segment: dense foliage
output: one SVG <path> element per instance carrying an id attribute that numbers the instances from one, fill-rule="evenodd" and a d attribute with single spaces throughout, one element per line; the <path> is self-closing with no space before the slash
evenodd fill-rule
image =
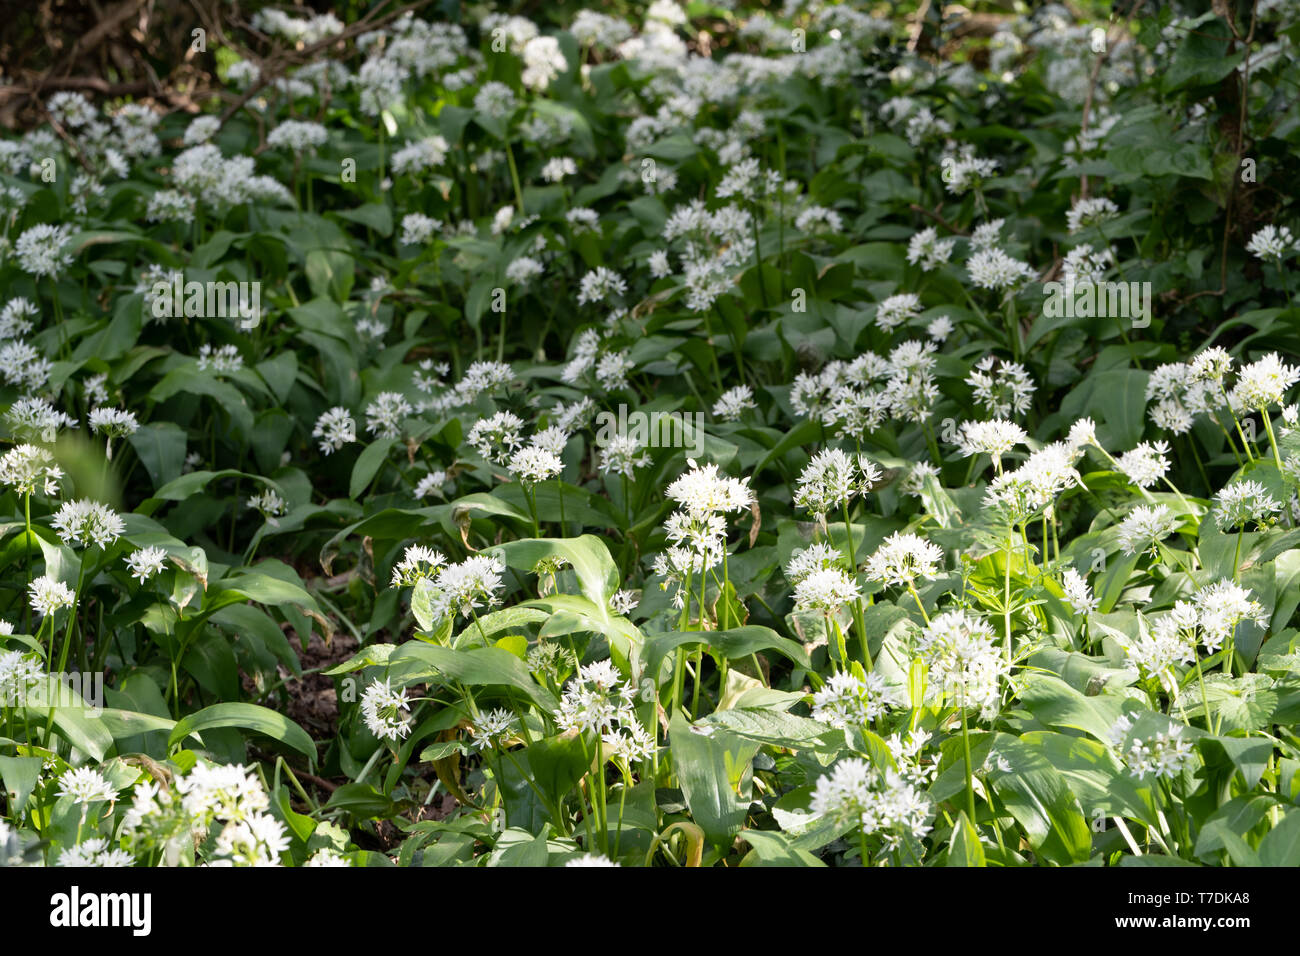
<path id="1" fill-rule="evenodd" d="M 0 140 L 0 366 L 5 444 L 0 463 L 0 760 L 7 862 L 57 865 L 1072 865 L 1300 863 L 1300 442 L 1292 200 L 1299 126 L 1294 3 L 1272 0 L 1196 10 L 1121 4 L 1109 22 L 1078 21 L 1064 6 L 968 18 L 925 3 L 923 20 L 808 0 L 763 12 L 657 0 L 628 19 L 583 10 L 557 26 L 498 13 L 456 22 L 378 16 L 358 30 L 331 17 L 260 11 L 248 30 L 196 37 L 228 91 L 187 111 L 52 92 L 39 128 Z"/>

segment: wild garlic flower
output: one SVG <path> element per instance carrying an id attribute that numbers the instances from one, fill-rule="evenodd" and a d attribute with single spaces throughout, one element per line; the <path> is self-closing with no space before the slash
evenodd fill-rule
<path id="1" fill-rule="evenodd" d="M 709 464 L 702 467 L 693 459 L 688 461 L 689 469 L 672 482 L 666 490 L 666 496 L 691 515 L 705 515 L 747 511 L 756 500 L 746 478 L 733 478 L 719 475 L 717 464 Z"/>
<path id="2" fill-rule="evenodd" d="M 126 557 L 125 561 L 131 573 L 140 583 L 144 583 L 148 578 L 162 571 L 167 553 L 162 547 L 150 547 L 136 550 Z"/>
<path id="3" fill-rule="evenodd" d="M 1133 508 L 1118 526 L 1117 538 L 1125 554 L 1132 554 L 1150 551 L 1154 554 L 1156 544 L 1177 531 L 1180 522 L 1164 505 L 1148 506 L 1143 505 Z"/>
<path id="4" fill-rule="evenodd" d="M 502 575 L 505 570 L 505 563 L 495 554 L 473 554 L 460 562 L 442 567 L 432 582 L 433 593 L 431 605 L 435 619 L 441 619 L 458 614 L 464 618 L 469 618 L 480 608 L 490 608 L 500 603 L 500 592 L 503 587 Z"/>
<path id="5" fill-rule="evenodd" d="M 918 295 L 909 293 L 890 296 L 878 304 L 875 320 L 876 325 L 883 330 L 890 331 L 904 324 L 920 315 L 921 305 Z"/>
<path id="6" fill-rule="evenodd" d="M 999 248 L 992 247 L 975 252 L 966 262 L 965 266 L 971 280 L 977 287 L 992 290 L 1004 290 L 1017 288 L 1025 282 L 1036 277 L 1037 273 L 1026 263 L 1012 257 Z"/>
<path id="7" fill-rule="evenodd" d="M 1227 579 L 1220 579 L 1197 591 L 1193 596 L 1192 603 L 1196 609 L 1202 636 L 1202 642 L 1210 653 L 1216 653 L 1224 642 L 1233 636 L 1238 625 L 1248 620 L 1264 628 L 1268 619 L 1261 604 L 1250 597 L 1251 591 Z"/>
<path id="8" fill-rule="evenodd" d="M 409 703 L 404 689 L 395 692 L 391 686 L 391 678 L 371 682 L 363 693 L 360 703 L 360 707 L 364 723 L 375 737 L 394 741 L 406 736 L 410 730 Z"/>
<path id="9" fill-rule="evenodd" d="M 1226 486 L 1215 495 L 1211 511 L 1219 530 L 1241 529 L 1250 523 L 1267 524 L 1272 516 L 1281 512 L 1283 506 L 1273 498 L 1259 481 L 1245 479 Z"/>
<path id="10" fill-rule="evenodd" d="M 620 475 L 630 479 L 634 477 L 636 469 L 650 465 L 653 459 L 644 449 L 643 443 L 633 437 L 622 435 L 611 435 L 598 453 L 598 467 L 602 474 Z"/>
<path id="11" fill-rule="evenodd" d="M 1028 440 L 1028 435 L 1018 424 L 1005 420 L 996 419 L 989 421 L 967 421 L 962 424 L 958 437 L 958 446 L 963 457 L 970 457 L 980 454 L 990 455 L 1000 471 L 1002 456 L 1019 444 L 1025 444 Z"/>
<path id="12" fill-rule="evenodd" d="M 794 609 L 801 611 L 819 611 L 828 615 L 861 598 L 860 588 L 856 580 L 838 566 L 813 571 L 802 577 L 794 589 Z"/>
<path id="13" fill-rule="evenodd" d="M 1120 456 L 1115 465 L 1137 487 L 1145 489 L 1164 478 L 1169 468 L 1169 444 L 1163 441 L 1140 443 L 1133 449 Z"/>
<path id="14" fill-rule="evenodd" d="M 1221 382 L 1228 373 L 1232 371 L 1234 360 L 1228 352 L 1221 347 L 1212 347 L 1196 355 L 1190 363 L 1194 378 L 1198 380 Z"/>
<path id="15" fill-rule="evenodd" d="M 1067 568 L 1063 573 L 1061 584 L 1067 601 L 1076 614 L 1088 614 L 1097 610 L 1099 606 L 1099 601 L 1094 595 L 1085 578 L 1075 568 Z"/>
<path id="16" fill-rule="evenodd" d="M 346 445 L 356 441 L 356 423 L 349 411 L 344 407 L 336 406 L 321 414 L 313 428 L 312 437 L 320 440 L 319 445 L 321 452 L 327 455 L 342 448 Z"/>
<path id="17" fill-rule="evenodd" d="M 973 389 L 975 398 L 994 418 L 1007 418 L 1013 413 L 1023 415 L 1029 410 L 1035 386 L 1031 377 L 1021 364 L 1007 361 L 988 355 L 978 361 L 965 380 Z"/>
<path id="18" fill-rule="evenodd" d="M 274 490 L 268 488 L 248 499 L 248 509 L 260 512 L 269 523 L 275 524 L 274 519 L 285 514 L 289 508 L 286 501 Z"/>
<path id="19" fill-rule="evenodd" d="M 579 305 L 591 304 L 605 301 L 611 297 L 624 295 L 627 290 L 626 282 L 615 272 L 605 267 L 601 266 L 586 273 L 580 281 L 580 287 L 577 299 Z"/>
<path id="20" fill-rule="evenodd" d="M 20 267 L 23 271 L 38 278 L 47 276 L 55 278 L 73 262 L 73 256 L 65 250 L 72 235 L 72 226 L 66 225 L 39 224 L 26 229 L 14 243 L 14 252 Z"/>
<path id="21" fill-rule="evenodd" d="M 1160 732 L 1145 740 L 1131 737 L 1131 732 L 1134 722 L 1130 716 L 1122 715 L 1111 728 L 1110 735 L 1112 745 L 1129 770 L 1130 775 L 1140 780 L 1149 774 L 1157 778 L 1173 779 L 1195 768 L 1198 762 L 1192 743 L 1181 735 L 1185 728 L 1174 723 L 1167 732 Z"/>
<path id="22" fill-rule="evenodd" d="M 559 475 L 563 468 L 563 462 L 556 454 L 538 447 L 528 446 L 517 450 L 513 453 L 506 464 L 508 471 L 519 481 L 524 484 L 533 484 L 551 479 Z"/>
<path id="23" fill-rule="evenodd" d="M 0 651 L 0 706 L 9 707 L 22 706 L 26 700 L 27 691 L 44 678 L 45 673 L 41 664 L 31 653 L 17 650 Z"/>
<path id="24" fill-rule="evenodd" d="M 103 434 L 108 438 L 125 437 L 132 435 L 138 430 L 139 424 L 133 412 L 109 407 L 100 407 L 92 410 L 89 415 L 89 425 L 93 431 Z"/>
<path id="25" fill-rule="evenodd" d="M 294 152 L 311 151 L 327 142 L 328 132 L 324 126 L 316 122 L 295 120 L 283 120 L 266 135 L 267 146 L 286 148 Z"/>
<path id="26" fill-rule="evenodd" d="M 939 239 L 936 227 L 927 227 L 913 234 L 909 241 L 906 256 L 909 263 L 915 265 L 919 264 L 922 270 L 928 272 L 948 262 L 956 243 L 956 238 Z"/>
<path id="27" fill-rule="evenodd" d="M 846 671 L 832 674 L 820 690 L 814 693 L 811 715 L 813 719 L 841 729 L 860 728 L 884 715 L 892 708 L 906 706 L 906 701 L 899 688 L 890 685 L 877 670 L 860 678 Z"/>
<path id="28" fill-rule="evenodd" d="M 110 801 L 116 798 L 118 791 L 101 772 L 92 768 L 82 767 L 66 771 L 60 778 L 59 796 L 70 796 L 75 802 L 83 805 L 103 801 Z"/>
<path id="29" fill-rule="evenodd" d="M 1246 250 L 1259 259 L 1280 264 L 1288 253 L 1300 248 L 1288 227 L 1284 226 L 1277 227 L 1269 223 L 1254 233 L 1246 246 Z"/>
<path id="30" fill-rule="evenodd" d="M 228 823 L 218 835 L 214 847 L 211 865 L 220 867 L 229 866 L 247 867 L 278 866 L 281 854 L 288 850 L 291 842 L 285 827 L 281 822 L 269 813 L 260 812 L 251 814 L 244 820 Z"/>
<path id="31" fill-rule="evenodd" d="M 53 463 L 53 454 L 43 447 L 30 444 L 19 444 L 0 457 L 0 483 L 12 488 L 21 495 L 32 495 L 38 487 L 51 496 L 58 493 L 60 480 L 64 477 L 62 469 Z"/>
<path id="32" fill-rule="evenodd" d="M 75 601 L 74 592 L 66 585 L 46 575 L 34 579 L 29 586 L 30 602 L 33 609 L 43 616 L 50 614 L 63 607 L 70 607 Z"/>
<path id="33" fill-rule="evenodd" d="M 940 613 L 926 626 L 917 642 L 917 651 L 929 667 L 929 678 L 933 686 L 952 698 L 960 708 L 978 708 L 983 719 L 992 719 L 1001 707 L 1002 686 L 1010 671 L 1010 665 L 996 644 L 992 627 L 981 618 L 970 612 L 962 610 Z"/>
<path id="34" fill-rule="evenodd" d="M 480 715 L 470 723 L 470 729 L 473 748 L 478 751 L 504 745 L 514 733 L 518 720 L 511 712 L 502 708 L 497 708 Z"/>
<path id="35" fill-rule="evenodd" d="M 634 709 L 635 689 L 631 683 L 624 680 L 610 659 L 580 666 L 577 675 L 569 681 L 561 697 L 560 705 L 553 715 L 560 730 L 594 734 L 600 737 L 607 752 L 629 763 L 648 759 L 655 752 L 653 738 L 636 717 Z"/>
<path id="36" fill-rule="evenodd" d="M 505 268 L 505 278 L 513 284 L 522 285 L 539 276 L 544 274 L 544 267 L 537 259 L 527 256 L 521 256 L 512 260 Z"/>
<path id="37" fill-rule="evenodd" d="M 1174 696 L 1178 690 L 1178 679 L 1174 668 L 1176 664 L 1189 665 L 1195 662 L 1195 640 L 1189 641 L 1182 635 L 1180 626 L 1186 622 L 1180 610 L 1191 607 L 1182 601 L 1174 612 L 1159 619 L 1149 630 L 1143 623 L 1138 638 L 1125 647 L 1127 667 L 1138 672 L 1144 677 L 1157 679 L 1167 692 Z M 1193 613 L 1191 623 L 1194 631 L 1197 622 Z"/>
<path id="38" fill-rule="evenodd" d="M 868 835 L 880 835 L 890 847 L 897 846 L 906 834 L 917 840 L 923 839 L 931 830 L 934 808 L 928 796 L 919 788 L 891 769 L 881 774 L 860 758 L 845 758 L 837 762 L 830 772 L 817 780 L 809 807 L 815 815 L 828 815 L 839 821 L 851 822 Z"/>
<path id="39" fill-rule="evenodd" d="M 418 580 L 435 576 L 438 570 L 446 564 L 447 560 L 440 552 L 420 545 L 412 545 L 407 548 L 401 561 L 394 566 L 392 576 L 392 587 L 413 586 Z"/>
<path id="40" fill-rule="evenodd" d="M 1234 409 L 1247 409 L 1265 413 L 1272 407 L 1285 404 L 1285 393 L 1300 380 L 1300 366 L 1291 366 L 1284 364 L 1276 352 L 1266 355 L 1257 361 L 1240 369 L 1237 382 L 1229 397 Z"/>
<path id="41" fill-rule="evenodd" d="M 100 837 L 90 837 L 75 845 L 61 849 L 57 862 L 58 867 L 75 867 L 118 868 L 134 866 L 135 860 L 132 854 L 122 848 L 111 848 L 108 839 Z"/>
<path id="42" fill-rule="evenodd" d="M 466 438 L 467 443 L 474 447 L 484 459 L 497 464 L 504 465 L 510 461 L 512 454 L 524 445 L 522 434 L 524 423 L 518 416 L 506 411 L 500 411 L 487 418 L 479 419 L 471 428 Z"/>
<path id="43" fill-rule="evenodd" d="M 843 555 L 836 549 L 825 543 L 815 543 L 807 548 L 794 551 L 785 568 L 785 576 L 790 583 L 797 586 L 801 581 L 813 573 L 841 566 L 843 562 Z"/>
<path id="44" fill-rule="evenodd" d="M 586 853 L 569 860 L 564 864 L 566 868 L 571 867 L 619 867 L 622 865 L 610 860 L 602 855 L 591 853 Z"/>
<path id="45" fill-rule="evenodd" d="M 941 548 L 914 534 L 896 532 L 883 542 L 868 560 L 866 567 L 866 573 L 869 579 L 889 585 L 902 584 L 912 586 L 918 578 L 931 578 L 937 575 L 940 563 L 944 560 L 944 553 Z"/>
<path id="46" fill-rule="evenodd" d="M 1067 214 L 1067 229 L 1072 234 L 1079 232 L 1083 228 L 1104 223 L 1118 217 L 1119 210 L 1115 203 L 1103 196 L 1077 200 Z"/>
<path id="47" fill-rule="evenodd" d="M 92 544 L 104 549 L 112 545 L 125 530 L 125 523 L 122 517 L 104 504 L 88 499 L 65 502 L 51 519 L 51 525 L 66 545 L 88 546 Z"/>
<path id="48" fill-rule="evenodd" d="M 377 395 L 372 403 L 366 408 L 367 430 L 378 438 L 399 438 L 401 433 L 400 428 L 402 419 L 413 413 L 413 408 L 401 393 L 393 392 L 382 392 Z"/>
<path id="49" fill-rule="evenodd" d="M 848 506 L 855 497 L 866 494 L 871 488 L 882 480 L 883 475 L 873 462 L 860 455 L 856 459 L 839 449 L 826 449 L 815 454 L 801 474 L 794 495 L 795 504 L 809 511 L 824 525 L 827 514 Z"/>
<path id="50" fill-rule="evenodd" d="M 612 594 L 609 601 L 609 608 L 612 613 L 622 616 L 627 616 L 639 605 L 639 599 L 635 591 L 624 589 L 619 589 Z"/>

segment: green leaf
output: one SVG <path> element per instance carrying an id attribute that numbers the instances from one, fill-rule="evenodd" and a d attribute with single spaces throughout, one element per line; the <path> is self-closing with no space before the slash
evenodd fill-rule
<path id="1" fill-rule="evenodd" d="M 984 851 L 979 839 L 979 834 L 963 810 L 959 814 L 950 839 L 946 864 L 950 867 L 986 867 Z"/>
<path id="2" fill-rule="evenodd" d="M 314 767 L 316 759 L 316 747 L 310 736 L 297 724 L 281 714 L 257 705 L 238 702 L 223 702 L 206 707 L 177 721 L 168 739 L 169 748 L 175 748 L 191 734 L 199 734 L 208 728 L 238 728 L 257 732 L 279 741 L 303 754 Z"/>
<path id="3" fill-rule="evenodd" d="M 693 818 L 711 842 L 720 847 L 729 844 L 743 825 L 750 800 L 752 772 L 751 762 L 760 745 L 711 726 L 703 733 L 693 730 L 679 714 L 674 714 L 669 729 L 669 741 L 675 773 Z"/>

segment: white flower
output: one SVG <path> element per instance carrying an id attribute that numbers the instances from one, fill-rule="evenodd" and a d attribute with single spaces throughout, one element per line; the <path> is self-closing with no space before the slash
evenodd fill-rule
<path id="1" fill-rule="evenodd" d="M 1237 383 L 1230 395 L 1233 407 L 1250 409 L 1265 413 L 1271 406 L 1284 404 L 1285 392 L 1300 379 L 1300 366 L 1289 366 L 1283 363 L 1277 353 L 1271 353 L 1240 370 Z"/>
<path id="2" fill-rule="evenodd" d="M 398 438 L 400 434 L 400 425 L 402 419 L 413 412 L 413 408 L 402 394 L 395 392 L 383 392 L 378 394 L 374 400 L 366 409 L 367 430 L 379 438 Z"/>
<path id="3" fill-rule="evenodd" d="M 937 573 L 939 563 L 943 560 L 944 554 L 942 549 L 914 534 L 896 532 L 883 542 L 868 560 L 866 567 L 867 576 L 872 580 L 879 581 L 887 585 L 900 584 L 912 584 L 917 578 L 933 578 Z"/>
<path id="4" fill-rule="evenodd" d="M 1132 554 L 1154 549 L 1155 544 L 1177 531 L 1179 522 L 1164 505 L 1134 507 L 1117 528 L 1117 538 L 1125 554 Z"/>
<path id="5" fill-rule="evenodd" d="M 1012 422 L 998 419 L 990 421 L 967 421 L 962 424 L 958 437 L 958 444 L 963 457 L 971 457 L 978 454 L 987 454 L 1000 463 L 1001 457 L 1017 445 L 1027 443 L 1028 434 L 1019 426 Z"/>
<path id="6" fill-rule="evenodd" d="M 856 495 L 863 494 L 884 477 L 875 464 L 860 455 L 856 460 L 840 449 L 826 449 L 814 455 L 801 474 L 794 495 L 795 504 L 806 509 L 822 520 L 828 512 L 847 506 Z"/>
<path id="7" fill-rule="evenodd" d="M 1169 466 L 1168 454 L 1169 446 L 1166 442 L 1158 441 L 1153 443 L 1143 442 L 1130 451 L 1123 454 L 1116 462 L 1116 467 L 1140 488 L 1147 488 L 1165 476 Z"/>
<path id="8" fill-rule="evenodd" d="M 515 726 L 518 722 L 517 718 L 506 709 L 498 708 L 481 714 L 470 723 L 470 731 L 474 749 L 481 750 L 496 746 L 503 746 L 513 734 Z"/>
<path id="9" fill-rule="evenodd" d="M 1067 215 L 1067 229 L 1072 234 L 1087 226 L 1097 225 L 1116 218 L 1119 214 L 1118 207 L 1109 199 L 1102 197 L 1095 197 L 1076 201 Z"/>
<path id="10" fill-rule="evenodd" d="M 609 602 L 611 612 L 618 615 L 626 616 L 640 604 L 635 591 L 620 589 L 611 594 Z"/>
<path id="11" fill-rule="evenodd" d="M 393 567 L 392 586 L 414 586 L 419 579 L 433 577 L 439 569 L 447 563 L 447 559 L 438 551 L 419 545 L 412 545 L 407 548 L 401 561 Z"/>
<path id="12" fill-rule="evenodd" d="M 71 796 L 76 803 L 89 804 L 94 802 L 115 800 L 118 790 L 100 772 L 88 767 L 67 770 L 60 778 L 60 796 Z"/>
<path id="13" fill-rule="evenodd" d="M 107 506 L 89 499 L 82 499 L 63 504 L 51 520 L 51 525 L 65 544 L 87 546 L 93 543 L 101 548 L 108 548 L 125 530 L 125 523 L 122 517 Z"/>
<path id="14" fill-rule="evenodd" d="M 570 157 L 553 157 L 543 166 L 540 173 L 541 177 L 548 182 L 559 183 L 567 176 L 571 176 L 577 174 L 577 167 L 575 161 Z"/>
<path id="15" fill-rule="evenodd" d="M 1028 264 L 1013 258 L 997 247 L 989 247 L 976 252 L 966 261 L 965 265 L 973 283 L 980 288 L 999 290 L 1013 288 L 1028 280 L 1036 277 L 1036 272 Z"/>
<path id="16" fill-rule="evenodd" d="M 1112 742 L 1132 776 L 1140 780 L 1150 773 L 1157 778 L 1174 778 L 1195 767 L 1198 762 L 1191 742 L 1182 737 L 1183 727 L 1179 725 L 1171 725 L 1168 733 L 1158 733 L 1145 740 L 1137 738 L 1128 740 L 1132 727 L 1132 719 L 1123 714 L 1111 729 Z M 1124 748 L 1126 740 L 1130 746 Z"/>
<path id="17" fill-rule="evenodd" d="M 127 565 L 131 572 L 132 576 L 142 583 L 152 576 L 162 571 L 167 553 L 162 547 L 149 547 L 142 549 L 136 550 L 125 559 Z"/>
<path id="18" fill-rule="evenodd" d="M 524 67 L 521 77 L 522 83 L 531 90 L 544 91 L 559 74 L 568 70 L 568 64 L 555 37 L 536 36 L 526 42 L 521 52 Z"/>
<path id="19" fill-rule="evenodd" d="M 1271 260 L 1279 264 L 1287 253 L 1298 247 L 1288 226 L 1279 227 L 1269 224 L 1254 233 L 1246 246 L 1247 251 L 1262 260 Z"/>
<path id="20" fill-rule="evenodd" d="M 267 519 L 270 524 L 275 525 L 274 518 L 285 514 L 289 508 L 286 501 L 274 490 L 269 488 L 249 498 L 247 504 L 248 508 L 262 513 Z"/>
<path id="21" fill-rule="evenodd" d="M 132 867 L 135 862 L 134 857 L 128 852 L 120 848 L 109 849 L 108 839 L 100 837 L 93 837 L 61 850 L 56 864 L 60 867 L 73 867 L 80 868 L 89 867 L 112 868 Z"/>
<path id="22" fill-rule="evenodd" d="M 558 475 L 564 467 L 561 459 L 553 453 L 541 448 L 530 446 L 521 448 L 514 452 L 507 463 L 507 467 L 511 474 L 521 482 L 529 484 L 545 481 Z"/>
<path id="23" fill-rule="evenodd" d="M 612 295 L 622 296 L 627 290 L 626 282 L 615 272 L 603 266 L 601 266 L 586 273 L 580 281 L 580 287 L 577 299 L 579 305 L 602 302 Z"/>
<path id="24" fill-rule="evenodd" d="M 513 260 L 506 266 L 505 273 L 507 280 L 514 284 L 523 284 L 544 273 L 544 267 L 537 259 L 526 256 L 521 256 Z"/>
<path id="25" fill-rule="evenodd" d="M 644 449 L 643 443 L 632 437 L 623 435 L 611 435 L 604 446 L 600 448 L 598 466 L 600 471 L 605 474 L 617 474 L 630 479 L 634 477 L 635 469 L 650 465 L 653 459 Z"/>
<path id="26" fill-rule="evenodd" d="M 409 705 L 405 690 L 394 691 L 391 686 L 391 678 L 385 678 L 382 682 L 377 680 L 372 682 L 363 693 L 360 703 L 361 712 L 366 726 L 376 737 L 395 741 L 409 733 L 410 729 Z"/>
<path id="27" fill-rule="evenodd" d="M 499 464 L 506 464 L 515 450 L 523 446 L 522 430 L 524 426 L 522 419 L 512 413 L 503 411 L 496 413 L 488 418 L 478 420 L 471 428 L 466 438 L 466 442 L 473 447 L 487 460 Z"/>
<path id="28" fill-rule="evenodd" d="M 329 137 L 324 125 L 310 121 L 284 120 L 269 133 L 266 138 L 267 145 L 275 147 L 286 147 L 295 152 L 310 150 L 325 143 Z"/>
<path id="29" fill-rule="evenodd" d="M 839 728 L 860 727 L 884 715 L 892 708 L 907 705 L 898 688 L 890 686 L 877 670 L 861 679 L 847 672 L 833 673 L 813 696 L 812 718 Z"/>
<path id="30" fill-rule="evenodd" d="M 875 321 L 877 326 L 884 330 L 889 331 L 915 318 L 921 312 L 921 305 L 918 295 L 908 293 L 891 296 L 882 301 L 878 306 Z"/>
<path id="31" fill-rule="evenodd" d="M 1215 496 L 1212 511 L 1216 523 L 1221 530 L 1241 528 L 1252 522 L 1262 523 L 1271 515 L 1281 512 L 1282 507 L 1259 482 L 1251 480 L 1240 480 L 1221 489 Z"/>
<path id="32" fill-rule="evenodd" d="M 421 213 L 411 213 L 404 216 L 401 223 L 402 229 L 402 235 L 400 241 L 403 245 L 422 245 L 428 243 L 433 237 L 435 232 L 441 228 L 441 222 Z"/>
<path id="33" fill-rule="evenodd" d="M 1081 614 L 1088 614 L 1097 610 L 1099 606 L 1099 601 L 1093 594 L 1085 578 L 1075 568 L 1067 568 L 1063 573 L 1061 584 L 1067 601 L 1075 612 Z"/>
<path id="34" fill-rule="evenodd" d="M 700 516 L 748 510 L 755 499 L 746 479 L 738 479 L 718 475 L 718 465 L 712 463 L 701 468 L 695 460 L 689 460 L 690 468 L 670 484 L 666 491 L 667 497 L 674 501 L 690 515 Z"/>
<path id="35" fill-rule="evenodd" d="M 407 144 L 393 153 L 391 164 L 393 173 L 400 175 L 408 173 L 417 174 L 444 164 L 449 151 L 449 144 L 442 136 L 434 135 Z"/>
<path id="36" fill-rule="evenodd" d="M 926 627 L 918 640 L 917 649 L 929 668 L 929 679 L 935 687 L 954 697 L 960 707 L 980 709 L 983 719 L 991 719 L 1001 706 L 1001 686 L 1011 667 L 995 644 L 993 631 L 988 622 L 965 610 L 946 612 L 935 617 Z"/>
<path id="37" fill-rule="evenodd" d="M 578 857 L 566 861 L 565 867 L 621 867 L 619 863 L 612 861 L 600 854 L 586 853 Z"/>
<path id="38" fill-rule="evenodd" d="M 913 235 L 909 241 L 907 252 L 907 261 L 912 264 L 919 264 L 923 271 L 929 271 L 949 261 L 956 242 L 955 238 L 939 239 L 935 227 L 927 227 Z"/>
<path id="39" fill-rule="evenodd" d="M 894 771 L 879 774 L 860 758 L 846 758 L 840 760 L 829 773 L 818 779 L 810 803 L 810 809 L 816 815 L 828 815 L 839 821 L 850 822 L 867 834 L 881 834 L 889 846 L 896 846 L 905 833 L 917 840 L 923 839 L 932 829 L 933 805 L 923 790 Z"/>
<path id="40" fill-rule="evenodd" d="M 100 407 L 92 410 L 89 415 L 89 424 L 92 430 L 104 434 L 109 438 L 130 436 L 138 430 L 139 424 L 134 413 L 127 411 L 109 407 Z"/>
<path id="41" fill-rule="evenodd" d="M 43 616 L 52 613 L 60 608 L 72 606 L 75 599 L 74 592 L 66 585 L 46 575 L 36 578 L 29 586 L 31 607 Z"/>
<path id="42" fill-rule="evenodd" d="M 14 243 L 14 252 L 23 271 L 39 278 L 45 276 L 57 277 L 74 259 L 65 249 L 72 234 L 72 227 L 68 225 L 39 224 L 26 229 Z"/>
<path id="43" fill-rule="evenodd" d="M 340 406 L 335 406 L 321 415 L 313 428 L 312 437 L 320 439 L 319 448 L 326 455 L 339 450 L 345 445 L 356 441 L 356 423 L 348 410 Z"/>
<path id="44" fill-rule="evenodd" d="M 814 571 L 803 577 L 795 587 L 794 602 L 796 610 L 816 610 L 828 614 L 835 612 L 845 605 L 859 599 L 861 595 L 859 584 L 841 568 L 833 567 Z"/>

